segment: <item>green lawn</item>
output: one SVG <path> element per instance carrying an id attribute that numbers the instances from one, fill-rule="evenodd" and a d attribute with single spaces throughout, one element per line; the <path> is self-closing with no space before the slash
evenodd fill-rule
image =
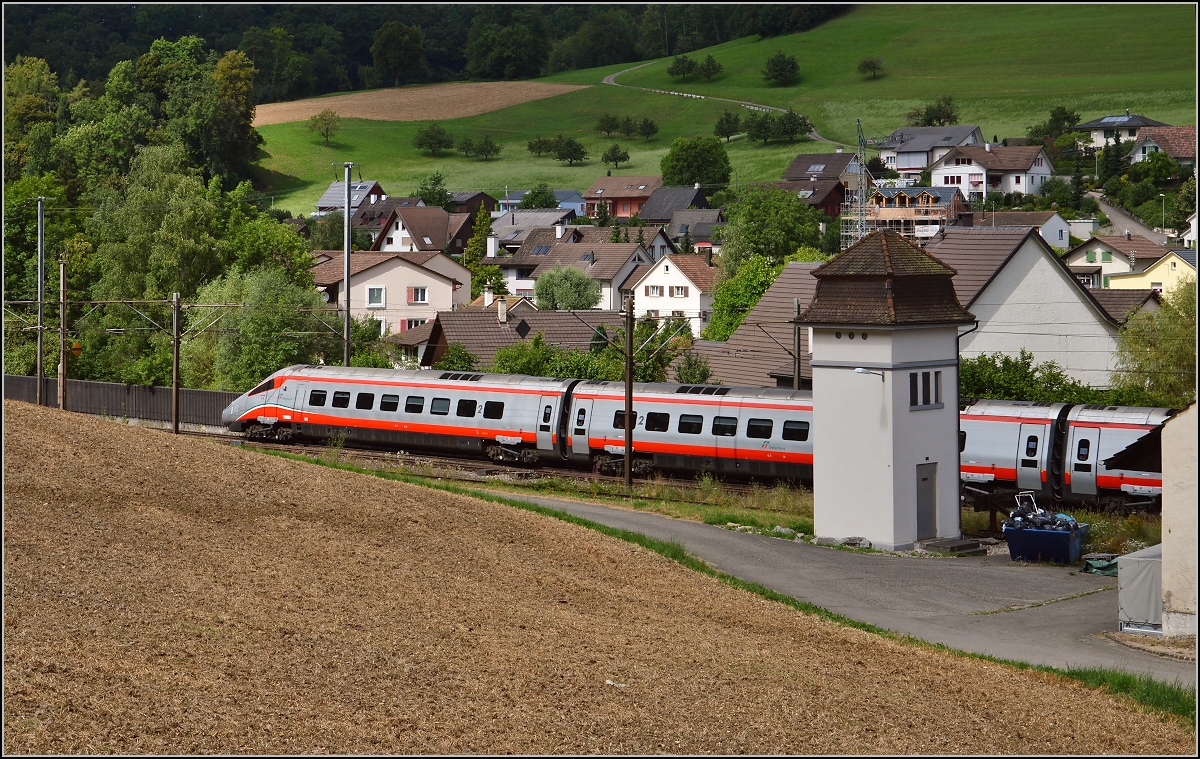
<path id="1" fill-rule="evenodd" d="M 962 123 L 979 123 L 986 138 L 1024 136 L 1027 125 L 1045 119 L 1052 106 L 1062 104 L 1079 111 L 1084 119 L 1130 110 L 1171 124 L 1195 124 L 1196 10 L 1190 5 L 1101 5 L 863 6 L 810 32 L 762 40 L 749 37 L 690 54 L 701 58 L 710 51 L 726 70 L 710 84 L 696 78 L 684 84 L 667 78 L 665 59 L 618 77 L 620 83 L 791 107 L 809 116 L 822 136 L 850 144 L 856 143 L 855 118 L 861 119 L 867 137 L 886 135 L 903 124 L 906 111 L 944 93 L 959 102 Z M 306 214 L 346 160 L 358 162 L 363 177 L 380 181 L 391 194 L 409 193 L 434 170 L 441 170 L 451 189 L 481 189 L 495 195 L 544 181 L 557 188 L 585 189 L 607 169 L 598 156 L 615 140 L 631 154 L 632 162 L 613 173 L 653 175 L 674 137 L 709 135 L 718 115 L 731 104 L 598 85 L 606 75 L 639 65 L 635 63 L 551 75 L 543 80 L 598 86 L 473 117 L 442 122 L 456 137 L 490 134 L 505 147 L 499 159 L 484 163 L 449 151 L 434 159 L 411 148 L 412 136 L 423 123 L 347 120 L 329 150 L 300 123 L 260 127 L 267 143 L 258 178 L 280 207 Z M 830 151 L 828 143 L 750 144 L 740 137 L 727 145 L 738 182 L 776 179 L 796 153 Z M 536 158 L 525 149 L 528 139 L 560 133 L 583 140 L 591 158 L 571 168 L 548 157 Z M 654 119 L 661 129 L 654 139 L 606 137 L 592 130 L 598 116 L 606 112 Z M 797 57 L 803 78 L 791 87 L 766 86 L 759 73 L 766 58 L 780 49 Z M 855 72 L 858 60 L 870 54 L 882 58 L 885 73 L 874 81 Z"/>

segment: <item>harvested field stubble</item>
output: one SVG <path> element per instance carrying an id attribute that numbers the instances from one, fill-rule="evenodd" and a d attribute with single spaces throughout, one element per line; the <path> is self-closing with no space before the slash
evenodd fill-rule
<path id="1" fill-rule="evenodd" d="M 304 121 L 322 110 L 333 109 L 340 117 L 390 121 L 411 121 L 453 119 L 478 115 L 526 102 L 550 97 L 583 88 L 579 85 L 525 81 L 521 82 L 489 82 L 455 83 L 384 89 L 287 102 L 262 104 L 256 107 L 254 126 Z"/>
<path id="2" fill-rule="evenodd" d="M 519 509 L 5 400 L 5 554 L 4 751 L 21 753 L 326 752 L 351 753 L 568 752 L 641 753 L 1190 753 L 1195 746 L 1189 729 L 1128 702 L 1063 679 L 904 645 L 808 616 L 689 571 L 640 547 Z"/>

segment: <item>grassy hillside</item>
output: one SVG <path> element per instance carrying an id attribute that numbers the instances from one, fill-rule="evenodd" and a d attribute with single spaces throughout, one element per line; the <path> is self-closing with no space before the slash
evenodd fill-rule
<path id="1" fill-rule="evenodd" d="M 388 122 L 346 119 L 328 149 L 302 122 L 259 127 L 266 140 L 259 178 L 274 196 L 276 206 L 306 214 L 331 180 L 344 176 L 340 164 L 348 160 L 358 163 L 363 177 L 380 181 L 391 194 L 408 193 L 435 170 L 441 171 L 451 189 L 482 189 L 499 198 L 506 186 L 522 190 L 542 180 L 557 188 L 585 189 L 607 170 L 599 156 L 615 141 L 631 154 L 631 161 L 612 173 L 622 175 L 659 175 L 659 163 L 675 137 L 709 135 L 717 118 L 728 105 L 709 100 L 674 98 L 624 88 L 598 86 L 473 117 L 440 122 L 458 139 L 465 135 L 477 139 L 487 134 L 505 147 L 499 158 L 487 162 L 465 157 L 457 151 L 445 151 L 435 158 L 411 147 L 413 136 L 427 122 Z M 749 144 L 740 136 L 726 145 L 740 181 L 776 179 L 797 153 L 830 150 L 828 143 L 810 142 Z M 587 162 L 570 167 L 547 156 L 538 159 L 526 149 L 527 142 L 536 136 L 554 137 L 559 133 L 579 139 L 590 153 Z M 597 119 L 605 112 L 655 120 L 661 132 L 649 140 L 615 134 L 609 138 L 593 130 Z"/>
<path id="2" fill-rule="evenodd" d="M 959 101 L 963 123 L 979 123 L 987 137 L 1024 136 L 1026 125 L 1044 119 L 1052 106 L 1062 104 L 1079 111 L 1085 120 L 1128 109 L 1171 124 L 1195 124 L 1196 8 L 1188 5 L 1038 5 L 938 6 L 876 5 L 861 7 L 810 32 L 763 40 L 747 38 L 691 54 L 700 58 L 710 51 L 726 70 L 710 84 L 696 78 L 684 84 L 666 76 L 667 60 L 618 77 L 618 83 L 737 98 L 794 109 L 808 115 L 824 137 L 854 141 L 855 117 L 861 118 L 867 134 L 887 134 L 903 124 L 904 114 L 915 105 L 945 94 Z M 767 86 L 760 76 L 764 61 L 779 50 L 798 58 L 802 79 L 792 87 Z M 886 72 L 875 80 L 856 73 L 857 62 L 868 56 L 881 57 Z"/>
<path id="3" fill-rule="evenodd" d="M 1062 104 L 1079 111 L 1085 119 L 1129 110 L 1172 124 L 1195 124 L 1196 10 L 1188 5 L 940 6 L 876 5 L 861 7 L 810 32 L 763 40 L 747 38 L 690 54 L 700 58 L 710 52 L 726 69 L 715 81 L 676 82 L 666 76 L 667 59 L 619 76 L 618 83 L 760 102 L 806 113 L 823 136 L 849 144 L 855 141 L 855 118 L 861 118 L 867 137 L 885 135 L 904 123 L 904 114 L 914 106 L 947 93 L 959 103 L 962 123 L 979 123 L 986 137 L 1024 136 L 1027 125 L 1044 119 L 1052 106 Z M 675 137 L 710 134 L 717 116 L 732 104 L 598 85 L 605 76 L 637 63 L 555 74 L 544 80 L 597 85 L 591 88 L 479 116 L 442 122 L 456 137 L 489 134 L 505 146 L 501 157 L 488 163 L 466 158 L 455 151 L 432 158 L 411 148 L 412 136 L 424 124 L 349 120 L 329 150 L 300 123 L 260 127 L 266 143 L 260 179 L 281 207 L 307 214 L 330 180 L 342 174 L 330 164 L 351 160 L 361 164 L 362 177 L 380 180 L 391 193 L 409 192 L 434 170 L 443 172 L 451 189 L 482 189 L 495 194 L 545 181 L 555 187 L 584 189 L 607 169 L 598 157 L 615 140 L 633 157 L 616 174 L 658 174 L 659 161 Z M 831 150 L 827 143 L 753 144 L 737 138 L 727 146 L 739 181 L 776 179 L 796 153 Z M 591 156 L 586 163 L 570 168 L 550 158 L 534 158 L 525 148 L 528 139 L 560 133 L 583 140 Z M 594 133 L 597 116 L 607 112 L 655 119 L 661 130 L 652 140 Z M 766 86 L 759 74 L 766 57 L 781 50 L 798 57 L 802 80 L 791 87 Z M 881 57 L 885 72 L 874 81 L 855 72 L 859 59 L 871 55 Z"/>

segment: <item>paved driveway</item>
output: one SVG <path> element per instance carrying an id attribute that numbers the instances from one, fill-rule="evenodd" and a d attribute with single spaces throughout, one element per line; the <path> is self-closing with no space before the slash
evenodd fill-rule
<path id="1" fill-rule="evenodd" d="M 1121 209 L 1114 206 L 1105 200 L 1100 193 L 1092 191 L 1087 194 L 1097 200 L 1101 209 L 1109 218 L 1113 230 L 1110 234 L 1121 235 L 1127 230 L 1133 234 L 1145 237 L 1160 245 L 1167 245 L 1167 235 L 1153 230 Z"/>
<path id="2" fill-rule="evenodd" d="M 1019 564 L 1001 557 L 925 558 L 851 552 L 727 530 L 718 527 L 637 511 L 560 499 L 496 493 L 563 511 L 606 525 L 682 544 L 686 550 L 723 572 L 862 622 L 963 650 L 1054 667 L 1083 666 L 1113 667 L 1195 685 L 1196 666 L 1128 648 L 1101 636 L 1103 632 L 1117 630 L 1116 578 L 1071 573 L 1068 568 Z"/>

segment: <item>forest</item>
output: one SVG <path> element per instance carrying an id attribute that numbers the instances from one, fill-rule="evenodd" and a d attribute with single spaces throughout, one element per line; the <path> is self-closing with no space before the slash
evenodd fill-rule
<path id="1" fill-rule="evenodd" d="M 679 54 L 750 35 L 768 37 L 808 30 L 849 10 L 850 5 L 414 5 L 402 4 L 337 6 L 325 5 L 27 5 L 5 6 L 5 64 L 20 56 L 44 59 L 67 91 L 83 81 L 91 90 L 100 87 L 116 63 L 139 58 L 156 39 L 200 38 L 206 50 L 220 55 L 232 50 L 244 52 L 254 66 L 253 102 L 277 102 L 330 93 L 415 83 L 481 79 L 521 79 L 557 72 Z"/>

